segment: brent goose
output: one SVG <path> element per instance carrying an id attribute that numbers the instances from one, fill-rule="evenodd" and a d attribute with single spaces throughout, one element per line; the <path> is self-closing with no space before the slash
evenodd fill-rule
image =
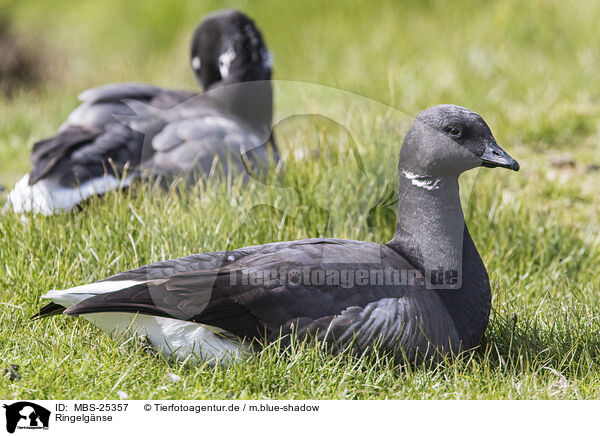
<path id="1" fill-rule="evenodd" d="M 377 343 L 381 350 L 413 358 L 458 352 L 478 346 L 488 322 L 491 297 L 488 275 L 465 224 L 459 196 L 458 176 L 463 172 L 478 166 L 507 168 L 517 171 L 520 165 L 498 145 L 485 121 L 475 112 L 453 105 L 439 105 L 418 114 L 405 136 L 399 159 L 399 203 L 396 233 L 388 244 L 338 239 L 318 238 L 253 246 L 230 251 L 197 254 L 147 265 L 94 283 L 63 290 L 52 290 L 41 298 L 53 301 L 34 315 L 34 319 L 57 314 L 80 315 L 105 331 L 119 335 L 144 334 L 162 353 L 184 359 L 193 356 L 206 360 L 234 361 L 254 349 L 249 345 L 295 334 L 302 338 L 314 336 L 331 344 L 334 350 L 351 345 L 354 351 L 363 352 Z"/>
<path id="2" fill-rule="evenodd" d="M 110 84 L 85 91 L 78 97 L 84 102 L 73 111 L 54 137 L 35 143 L 31 157 L 33 169 L 19 181 L 9 194 L 5 208 L 19 213 L 30 212 L 49 215 L 57 211 L 71 209 L 90 196 L 130 185 L 134 179 L 147 175 L 178 176 L 196 171 L 206 175 L 217 156 L 225 169 L 232 160 L 239 171 L 247 170 L 247 163 L 264 162 L 268 156 L 267 150 L 272 146 L 273 160 L 278 159 L 275 143 L 270 133 L 272 113 L 271 58 L 260 32 L 250 18 L 238 11 L 228 10 L 208 15 L 195 31 L 191 46 L 191 63 L 196 77 L 206 93 L 200 94 L 179 90 L 172 90 L 136 83 Z"/>

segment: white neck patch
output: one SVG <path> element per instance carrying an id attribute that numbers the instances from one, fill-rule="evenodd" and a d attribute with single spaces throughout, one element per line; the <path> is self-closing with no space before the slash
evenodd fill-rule
<path id="1" fill-rule="evenodd" d="M 409 180 L 410 180 L 413 185 L 427 190 L 435 190 L 439 189 L 440 179 L 435 179 L 430 176 L 424 176 L 415 174 L 406 170 L 402 170 L 402 174 Z"/>
<path id="2" fill-rule="evenodd" d="M 197 71 L 198 70 L 200 70 L 201 66 L 201 61 L 199 57 L 197 56 L 192 59 L 192 68 Z"/>
<path id="3" fill-rule="evenodd" d="M 263 63 L 263 67 L 267 69 L 272 69 L 273 63 L 273 56 L 271 52 L 265 49 L 261 49 L 261 56 Z"/>
<path id="4" fill-rule="evenodd" d="M 227 79 L 229 75 L 229 71 L 231 63 L 235 58 L 236 56 L 235 52 L 231 46 L 230 48 L 219 56 L 219 69 L 222 79 Z"/>

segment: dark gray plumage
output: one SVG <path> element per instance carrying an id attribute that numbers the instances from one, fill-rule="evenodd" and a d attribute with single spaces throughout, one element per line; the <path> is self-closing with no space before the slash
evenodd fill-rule
<path id="1" fill-rule="evenodd" d="M 199 329 L 209 326 L 240 340 L 273 340 L 292 331 L 302 338 L 308 336 L 328 341 L 336 350 L 351 345 L 355 352 L 366 351 L 376 343 L 381 349 L 412 358 L 457 352 L 478 346 L 487 325 L 490 308 L 490 287 L 486 270 L 466 227 L 458 193 L 458 175 L 475 166 L 499 166 L 518 170 L 518 163 L 499 147 L 485 122 L 474 112 L 453 105 L 440 105 L 422 112 L 410 127 L 400 153 L 398 226 L 393 239 L 387 244 L 325 238 L 266 244 L 225 252 L 205 253 L 157 263 L 121 273 L 96 283 L 64 291 L 52 291 L 46 297 L 54 302 L 36 316 L 58 313 L 58 305 L 70 306 L 64 314 L 86 316 L 107 331 L 112 327 L 100 317 L 115 313 L 136 313 L 144 319 L 178 319 Z M 149 334 L 151 341 L 165 352 L 179 335 L 171 333 L 171 327 Z M 390 271 L 412 274 L 407 279 L 387 280 L 385 274 Z M 330 278 L 352 275 L 352 282 L 327 281 L 328 273 Z M 188 342 L 181 343 L 180 357 L 189 356 Z"/>
<path id="2" fill-rule="evenodd" d="M 55 136 L 35 144 L 31 155 L 32 171 L 19 181 L 8 197 L 7 207 L 19 212 L 50 214 L 56 211 L 70 209 L 91 195 L 129 185 L 135 179 L 148 175 L 172 178 L 186 175 L 197 176 L 207 174 L 217 157 L 227 171 L 227 163 L 233 161 L 236 173 L 245 171 L 248 163 L 266 163 L 268 149 L 272 150 L 274 160 L 279 158 L 271 133 L 272 101 L 270 57 L 260 33 L 251 19 L 238 11 L 222 11 L 208 16 L 197 28 L 192 40 L 191 57 L 195 75 L 206 92 L 202 94 L 132 83 L 111 84 L 91 89 L 79 94 L 83 104 L 74 110 Z"/>

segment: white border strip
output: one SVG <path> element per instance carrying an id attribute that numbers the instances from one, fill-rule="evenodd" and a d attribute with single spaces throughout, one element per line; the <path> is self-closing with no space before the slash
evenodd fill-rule
<path id="1" fill-rule="evenodd" d="M 597 411 L 600 406 L 599 401 L 318 401 L 270 400 L 248 401 L 191 401 L 179 400 L 167 401 L 147 400 L 129 401 L 30 401 L 51 411 L 49 426 L 43 433 L 35 433 L 28 429 L 16 429 L 15 435 L 89 435 L 124 434 L 161 435 L 190 434 L 190 429 L 195 429 L 194 434 L 214 434 L 273 435 L 291 434 L 314 435 L 356 435 L 365 436 L 389 434 L 408 435 L 452 435 L 561 434 L 582 434 L 597 427 Z M 6 416 L 2 408 L 0 424 L 6 430 Z M 4 404 L 10 405 L 17 402 L 4 400 Z"/>

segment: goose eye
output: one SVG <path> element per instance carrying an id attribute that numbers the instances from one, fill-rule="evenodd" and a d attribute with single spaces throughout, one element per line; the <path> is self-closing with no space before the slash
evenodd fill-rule
<path id="1" fill-rule="evenodd" d="M 453 126 L 451 126 L 446 129 L 451 136 L 458 137 L 461 135 L 461 131 L 457 128 Z"/>

